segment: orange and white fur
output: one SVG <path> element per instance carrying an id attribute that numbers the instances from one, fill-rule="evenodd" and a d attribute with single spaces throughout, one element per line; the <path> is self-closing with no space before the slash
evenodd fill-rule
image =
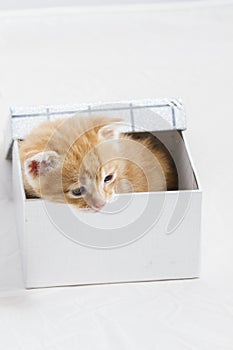
<path id="1" fill-rule="evenodd" d="M 26 194 L 30 197 L 41 197 L 51 201 L 72 204 L 79 208 L 88 208 L 98 211 L 108 202 L 112 200 L 116 193 L 177 190 L 177 172 L 173 161 L 168 151 L 159 140 L 148 133 L 144 133 L 136 135 L 130 134 L 123 134 L 119 132 L 119 126 L 120 120 L 97 116 L 75 116 L 71 118 L 45 122 L 35 128 L 27 138 L 20 142 L 20 156 L 24 183 Z"/>

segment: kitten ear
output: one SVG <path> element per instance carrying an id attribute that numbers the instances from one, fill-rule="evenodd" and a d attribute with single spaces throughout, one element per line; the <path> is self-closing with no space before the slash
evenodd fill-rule
<path id="1" fill-rule="evenodd" d="M 25 160 L 24 164 L 24 168 L 25 174 L 28 178 L 32 178 L 34 179 L 40 176 L 41 176 L 45 175 L 54 170 L 59 166 L 60 162 L 60 158 L 58 154 L 54 151 L 45 151 L 47 152 L 42 152 L 38 153 L 31 157 Z"/>
<path id="2" fill-rule="evenodd" d="M 98 138 L 101 140 L 110 140 L 119 139 L 120 132 L 119 127 L 118 125 L 114 124 L 108 124 L 110 125 L 106 125 L 100 128 L 98 132 Z"/>

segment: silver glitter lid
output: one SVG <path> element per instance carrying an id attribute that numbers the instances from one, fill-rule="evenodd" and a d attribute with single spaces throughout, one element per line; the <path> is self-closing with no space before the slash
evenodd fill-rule
<path id="1" fill-rule="evenodd" d="M 10 110 L 10 116 L 8 128 L 6 133 L 5 152 L 6 158 L 10 159 L 11 157 L 13 140 L 23 139 L 31 132 L 34 127 L 47 120 L 53 120 L 61 118 L 66 118 L 76 115 L 102 115 L 111 117 L 117 117 L 122 119 L 124 125 L 122 129 L 123 132 L 157 131 L 168 130 L 182 130 L 186 129 L 186 121 L 185 114 L 182 103 L 179 99 L 165 99 L 133 100 L 129 101 L 86 103 L 74 105 L 46 106 L 22 107 L 12 107 Z"/>

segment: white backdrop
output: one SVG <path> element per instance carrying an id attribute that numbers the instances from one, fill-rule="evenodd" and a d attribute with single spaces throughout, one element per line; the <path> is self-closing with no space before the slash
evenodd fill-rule
<path id="1" fill-rule="evenodd" d="M 66 6 L 89 5 L 95 5 L 128 4 L 133 4 L 154 3 L 175 2 L 178 0 L 0 0 L 0 10 L 13 10 L 17 9 L 38 8 L 47 7 Z M 192 0 L 180 0 L 183 1 L 194 1 Z M 200 0 L 193 0 L 196 1 L 202 1 Z"/>
<path id="2" fill-rule="evenodd" d="M 65 14 L 59 10 L 12 14 L 8 12 L 0 15 L 0 348 L 6 350 L 58 350 L 71 349 L 94 350 L 156 350 L 233 350 L 233 274 L 232 181 L 233 177 L 232 154 L 233 105 L 232 101 L 233 83 L 233 1 L 210 0 L 208 6 L 187 5 L 177 6 L 173 4 L 165 10 L 156 5 L 130 9 L 125 6 L 116 11 L 111 8 L 77 11 L 70 9 Z M 71 104 L 75 103 L 147 98 L 164 97 L 182 97 L 186 108 L 188 129 L 186 135 L 204 193 L 203 204 L 202 249 L 201 278 L 197 280 L 79 287 L 51 288 L 26 291 L 22 285 L 20 258 L 13 210 L 11 174 L 11 164 L 4 160 L 2 142 L 8 120 L 9 105 Z M 3 0 L 9 8 L 13 0 Z M 47 0 L 46 5 L 52 4 L 52 0 Z M 25 5 L 30 0 L 23 0 Z"/>

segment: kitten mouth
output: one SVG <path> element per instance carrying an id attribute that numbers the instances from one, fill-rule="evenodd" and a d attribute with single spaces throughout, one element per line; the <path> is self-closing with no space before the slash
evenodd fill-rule
<path id="1" fill-rule="evenodd" d="M 90 211 L 94 213 L 100 212 L 103 208 L 104 206 L 100 208 L 96 208 L 94 207 L 90 208 Z"/>
<path id="2" fill-rule="evenodd" d="M 79 211 L 86 213 L 96 213 L 100 211 L 100 209 L 89 207 L 85 208 L 78 208 Z"/>
<path id="3" fill-rule="evenodd" d="M 90 211 L 90 213 L 96 213 L 100 212 L 100 209 L 96 209 L 92 208 Z"/>

